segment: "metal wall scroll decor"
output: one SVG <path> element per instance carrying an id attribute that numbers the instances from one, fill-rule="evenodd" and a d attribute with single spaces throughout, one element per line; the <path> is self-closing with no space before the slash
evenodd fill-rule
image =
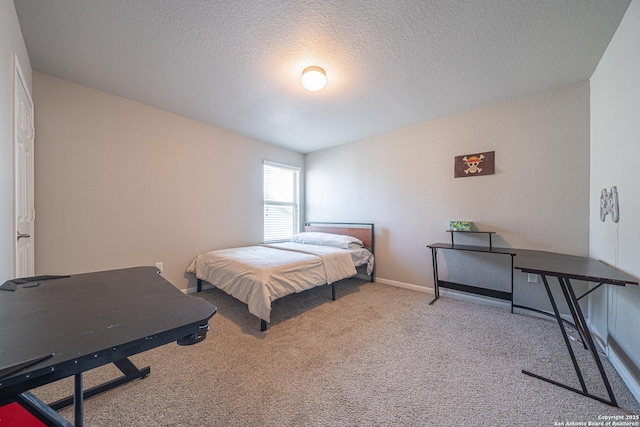
<path id="1" fill-rule="evenodd" d="M 495 174 L 495 151 L 476 153 L 454 157 L 454 178 L 487 175 Z"/>
<path id="2" fill-rule="evenodd" d="M 616 186 L 612 186 L 611 190 L 607 191 L 607 189 L 602 189 L 600 200 L 600 218 L 603 223 L 606 219 L 606 215 L 611 215 L 612 222 L 617 223 L 619 220 L 619 214 L 618 195 Z"/>

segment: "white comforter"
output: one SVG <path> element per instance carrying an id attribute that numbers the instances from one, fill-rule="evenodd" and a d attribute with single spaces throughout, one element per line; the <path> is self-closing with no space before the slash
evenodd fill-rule
<path id="1" fill-rule="evenodd" d="M 271 302 L 284 296 L 353 276 L 357 274 L 350 250 L 331 247 L 291 243 L 278 243 L 280 244 L 253 246 L 218 250 L 201 254 L 192 261 L 187 271 L 193 273 L 199 278 L 210 283 L 248 305 L 249 312 L 263 320 L 270 322 Z"/>

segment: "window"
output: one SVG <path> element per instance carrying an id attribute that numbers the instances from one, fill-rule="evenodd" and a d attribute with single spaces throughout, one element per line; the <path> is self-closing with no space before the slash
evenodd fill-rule
<path id="1" fill-rule="evenodd" d="M 268 162 L 264 162 L 264 243 L 290 240 L 293 235 L 299 231 L 299 168 Z"/>

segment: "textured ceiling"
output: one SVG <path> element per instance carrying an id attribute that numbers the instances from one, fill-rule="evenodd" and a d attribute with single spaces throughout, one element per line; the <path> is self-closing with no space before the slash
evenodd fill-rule
<path id="1" fill-rule="evenodd" d="M 303 153 L 342 144 L 431 119 L 590 78 L 631 0 L 228 0 L 14 0 L 33 69 Z M 323 91 L 313 93 L 301 88 L 301 71 L 312 64 L 325 68 L 328 81 Z"/>

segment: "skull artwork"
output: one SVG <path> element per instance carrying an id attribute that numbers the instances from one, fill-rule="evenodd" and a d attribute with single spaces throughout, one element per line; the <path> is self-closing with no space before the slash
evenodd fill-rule
<path id="1" fill-rule="evenodd" d="M 470 156 L 468 159 L 466 156 L 462 159 L 466 164 L 469 167 L 464 171 L 466 175 L 467 174 L 472 173 L 472 174 L 482 172 L 482 168 L 478 167 L 481 162 L 482 162 L 484 158 L 483 154 L 478 155 L 480 156 Z"/>

